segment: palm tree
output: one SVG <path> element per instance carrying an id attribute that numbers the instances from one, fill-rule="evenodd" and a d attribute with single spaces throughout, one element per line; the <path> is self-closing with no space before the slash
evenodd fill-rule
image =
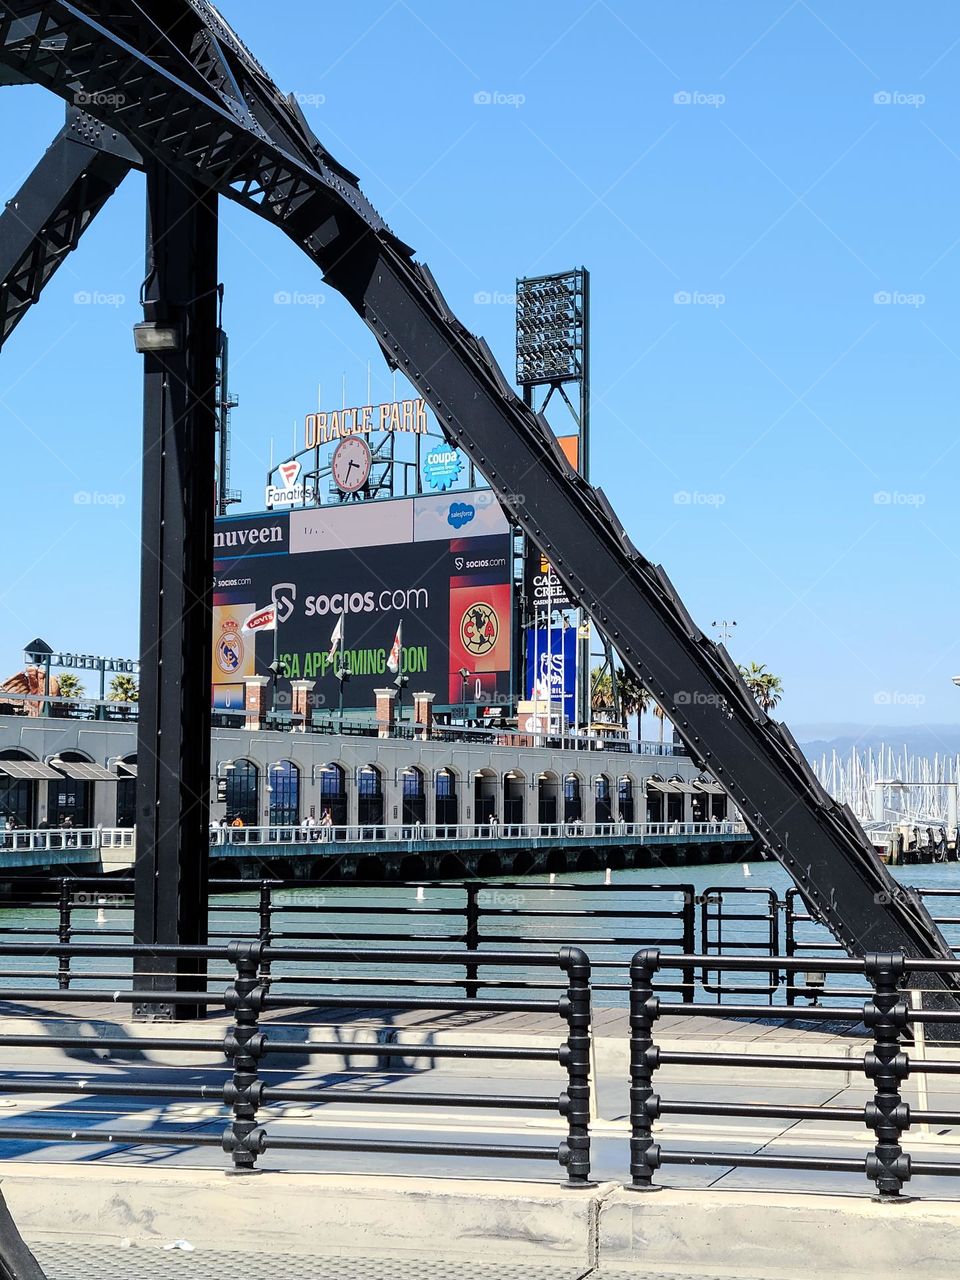
<path id="1" fill-rule="evenodd" d="M 591 673 L 591 710 L 596 713 L 611 712 L 613 708 L 612 683 L 609 668 L 598 666 Z"/>
<path id="2" fill-rule="evenodd" d="M 640 716 L 649 708 L 650 696 L 646 688 L 630 673 L 621 668 L 617 671 L 618 690 L 625 727 L 629 728 L 628 721 L 630 716 L 634 714 L 637 718 L 637 737 L 640 738 Z"/>
<path id="3" fill-rule="evenodd" d="M 68 699 L 78 699 L 85 696 L 85 688 L 79 677 L 73 674 L 61 674 L 58 679 L 59 696 Z"/>
<path id="4" fill-rule="evenodd" d="M 659 722 L 659 742 L 662 746 L 664 740 L 664 736 L 666 713 L 658 703 L 654 703 L 652 709 L 655 716 Z"/>
<path id="5" fill-rule="evenodd" d="M 133 703 L 138 702 L 139 694 L 138 683 L 133 677 L 127 674 L 118 674 L 112 679 L 109 690 L 110 699 L 118 702 Z"/>
<path id="6" fill-rule="evenodd" d="M 780 678 L 767 671 L 764 665 L 752 661 L 748 667 L 740 665 L 739 671 L 748 689 L 759 705 L 766 712 L 770 711 L 782 700 L 783 688 Z"/>

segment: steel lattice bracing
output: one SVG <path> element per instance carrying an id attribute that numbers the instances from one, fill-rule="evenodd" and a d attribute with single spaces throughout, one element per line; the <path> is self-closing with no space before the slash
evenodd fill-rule
<path id="1" fill-rule="evenodd" d="M 355 177 L 333 159 L 221 19 L 201 0 L 114 1 L 10 0 L 0 3 L 0 64 L 67 97 L 77 84 L 104 103 L 97 114 L 148 155 L 254 210 L 278 226 L 313 259 L 374 332 L 389 363 L 401 369 L 433 408 L 449 439 L 468 454 L 516 521 L 549 558 L 557 573 L 672 719 L 694 760 L 717 776 L 763 844 L 786 866 L 813 909 L 851 952 L 904 949 L 908 954 L 950 955 L 946 943 L 922 906 L 893 882 L 854 819 L 821 788 L 789 733 L 759 710 L 726 653 L 698 630 L 662 570 L 636 552 L 602 494 L 577 475 L 566 462 L 546 422 L 519 401 L 485 345 L 457 322 L 428 271 L 390 231 L 359 190 Z"/>
<path id="2" fill-rule="evenodd" d="M 71 251 L 138 158 L 126 140 L 85 113 L 71 109 L 66 123 L 32 174 L 0 215 L 0 348 Z"/>

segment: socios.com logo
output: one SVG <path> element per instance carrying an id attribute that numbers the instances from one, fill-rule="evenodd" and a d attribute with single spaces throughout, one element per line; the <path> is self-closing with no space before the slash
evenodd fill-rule
<path id="1" fill-rule="evenodd" d="M 304 598 L 304 614 L 309 617 L 349 613 L 353 614 L 386 611 L 424 610 L 429 608 L 429 591 L 425 588 L 400 588 L 395 590 L 387 589 L 378 593 L 373 591 L 336 593 L 329 595 L 312 595 Z"/>
<path id="2" fill-rule="evenodd" d="M 459 529 L 469 523 L 474 519 L 476 512 L 474 506 L 468 503 L 456 502 L 451 505 L 448 515 L 448 523 L 454 528 Z"/>

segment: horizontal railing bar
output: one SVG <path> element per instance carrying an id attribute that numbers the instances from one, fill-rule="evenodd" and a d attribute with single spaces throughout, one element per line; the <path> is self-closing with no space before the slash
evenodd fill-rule
<path id="1" fill-rule="evenodd" d="M 786 1105 L 755 1103 L 711 1103 L 705 1102 L 661 1100 L 659 1107 L 661 1114 L 710 1116 L 753 1117 L 764 1117 L 800 1120 L 817 1119 L 857 1122 L 864 1125 L 864 1108 L 853 1108 L 807 1105 Z"/>
<path id="2" fill-rule="evenodd" d="M 477 1157 L 512 1159 L 521 1158 L 558 1161 L 558 1147 L 551 1147 L 489 1144 L 434 1143 L 394 1140 L 360 1139 L 331 1139 L 307 1137 L 278 1138 L 267 1131 L 264 1150 L 334 1151 Z M 0 1141 L 4 1131 L 0 1128 Z"/>
<path id="3" fill-rule="evenodd" d="M 559 1112 L 560 1100 L 556 1097 L 461 1094 L 378 1094 L 375 1098 L 335 1088 L 316 1090 L 301 1090 L 290 1088 L 266 1086 L 263 1092 L 264 1102 L 323 1102 L 434 1107 L 439 1106 L 488 1107 L 502 1109 L 541 1110 Z"/>
<path id="4" fill-rule="evenodd" d="M 661 1164 L 702 1164 L 726 1167 L 765 1168 L 825 1171 L 849 1171 L 863 1174 L 865 1166 L 864 1159 L 837 1157 L 823 1157 L 779 1156 L 743 1153 L 686 1152 L 660 1151 Z"/>
<path id="5" fill-rule="evenodd" d="M 159 1145 L 205 1146 L 222 1148 L 222 1135 L 188 1131 L 147 1131 L 127 1134 L 95 1129 L 85 1130 L 81 1128 L 75 1129 L 1 1125 L 0 1130 L 0 1141 L 36 1141 L 46 1145 L 58 1142 L 76 1142 L 82 1144 L 124 1146 Z"/>
<path id="6" fill-rule="evenodd" d="M 395 999 L 391 996 L 387 1005 L 392 1010 L 440 1010 L 506 1012 L 547 1012 L 558 1015 L 557 1001 L 516 1001 L 453 999 L 442 997 L 432 1000 L 428 998 L 403 998 Z M 275 996 L 271 994 L 265 1000 L 265 1008 L 295 1008 L 308 1007 L 314 1004 L 319 1008 L 331 1007 L 340 1008 L 385 1008 L 385 1000 L 370 996 L 325 996 L 322 1004 L 295 996 Z"/>

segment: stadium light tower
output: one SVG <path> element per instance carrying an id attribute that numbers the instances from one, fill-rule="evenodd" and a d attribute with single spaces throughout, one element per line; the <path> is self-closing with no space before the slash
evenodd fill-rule
<path id="1" fill-rule="evenodd" d="M 583 267 L 564 273 L 517 280 L 517 338 L 516 381 L 522 387 L 524 402 L 541 412 L 546 410 L 555 392 L 565 402 L 573 418 L 578 438 L 577 459 L 573 464 L 585 478 L 589 478 L 589 272 Z M 546 393 L 538 406 L 535 395 L 536 387 L 546 387 Z M 567 392 L 567 384 L 574 384 L 577 391 L 575 404 Z"/>
<path id="2" fill-rule="evenodd" d="M 556 394 L 565 405 L 574 423 L 574 433 L 557 430 L 559 444 L 571 465 L 585 478 L 589 479 L 590 429 L 589 328 L 589 272 L 583 267 L 566 272 L 517 280 L 516 381 L 522 389 L 524 403 L 544 415 Z M 590 639 L 583 613 L 577 610 L 579 639 L 575 678 L 574 706 L 577 725 L 590 723 Z M 536 599 L 531 602 L 529 589 L 531 546 L 528 540 L 524 556 L 525 578 L 528 584 L 524 625 L 518 629 L 518 643 L 532 644 L 531 631 L 539 626 Z M 552 600 L 563 609 L 573 609 L 573 604 L 565 594 Z M 612 674 L 615 668 L 609 644 L 604 640 L 606 659 Z M 520 671 L 526 669 L 525 655 L 518 649 L 516 660 Z M 548 621 L 548 651 L 551 646 Z"/>

